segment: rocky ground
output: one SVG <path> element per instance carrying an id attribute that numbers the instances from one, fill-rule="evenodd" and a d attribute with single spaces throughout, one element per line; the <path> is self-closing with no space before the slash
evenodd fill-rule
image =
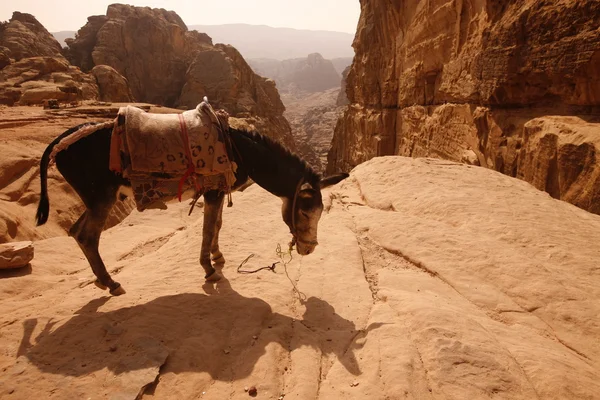
<path id="1" fill-rule="evenodd" d="M 600 240 L 600 217 L 554 199 L 526 183 L 486 169 L 436 160 L 387 157 L 375 159 L 356 168 L 348 180 L 324 192 L 326 210 L 320 222 L 318 251 L 308 257 L 295 256 L 286 269 L 279 263 L 274 273 L 236 274 L 236 267 L 251 253 L 257 254 L 246 267 L 253 268 L 276 262 L 275 248 L 290 238 L 280 215 L 280 200 L 255 186 L 234 195 L 234 207 L 225 209 L 221 246 L 227 260 L 220 284 L 204 284 L 198 260 L 202 210 L 187 218 L 187 204 L 174 204 L 164 211 L 135 212 L 102 235 L 101 254 L 128 294 L 114 299 L 90 284 L 92 273 L 74 241 L 66 236 L 36 241 L 36 255 L 29 270 L 2 273 L 0 281 L 0 397 L 13 399 L 46 398 L 127 399 L 248 398 L 245 388 L 257 387 L 257 398 L 274 399 L 404 398 L 431 399 L 499 398 L 510 399 L 593 399 L 600 393 L 600 330 L 596 319 L 600 309 L 599 250 L 590 244 Z"/>

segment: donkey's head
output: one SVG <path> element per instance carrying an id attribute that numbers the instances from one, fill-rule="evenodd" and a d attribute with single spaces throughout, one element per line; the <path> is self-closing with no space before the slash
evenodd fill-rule
<path id="1" fill-rule="evenodd" d="M 321 189 L 335 184 L 348 177 L 348 174 L 343 173 L 323 178 L 316 182 L 307 182 L 303 179 L 299 183 L 293 198 L 283 198 L 282 215 L 285 222 L 289 227 L 297 247 L 297 252 L 302 255 L 307 255 L 313 252 L 318 243 L 317 238 L 317 231 L 318 225 L 323 209 L 323 205 Z"/>

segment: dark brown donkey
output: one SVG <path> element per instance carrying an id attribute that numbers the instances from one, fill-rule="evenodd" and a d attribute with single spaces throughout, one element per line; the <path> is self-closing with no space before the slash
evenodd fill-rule
<path id="1" fill-rule="evenodd" d="M 49 202 L 47 188 L 47 170 L 53 148 L 61 141 L 84 127 L 98 125 L 98 129 L 91 134 L 82 138 L 56 154 L 55 161 L 59 171 L 78 194 L 87 209 L 69 230 L 69 235 L 75 238 L 86 257 L 96 277 L 96 285 L 103 289 L 109 288 L 112 295 L 120 295 L 126 293 L 121 285 L 111 278 L 98 251 L 100 236 L 106 219 L 118 196 L 123 196 L 131 186 L 129 180 L 109 170 L 109 153 L 112 128 L 105 125 L 89 123 L 69 129 L 51 143 L 43 154 L 40 167 L 41 185 L 41 194 L 36 217 L 38 226 L 44 224 L 49 217 Z M 233 159 L 237 164 L 236 181 L 233 190 L 240 188 L 250 178 L 260 186 L 283 200 L 282 215 L 284 221 L 289 227 L 297 246 L 297 253 L 307 255 L 314 251 L 317 244 L 317 227 L 323 208 L 321 189 L 343 180 L 349 174 L 342 174 L 321 178 L 307 163 L 275 141 L 258 133 L 229 128 L 230 137 L 234 148 Z M 221 278 L 210 261 L 225 262 L 219 248 L 218 237 L 222 222 L 222 212 L 225 193 L 214 191 L 204 192 L 204 214 L 203 235 L 200 256 L 200 263 L 206 272 L 205 279 L 215 281 Z"/>

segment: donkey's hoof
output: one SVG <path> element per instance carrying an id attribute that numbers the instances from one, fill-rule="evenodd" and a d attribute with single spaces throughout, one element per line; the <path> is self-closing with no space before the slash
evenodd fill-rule
<path id="1" fill-rule="evenodd" d="M 117 283 L 118 286 L 110 290 L 110 294 L 114 296 L 119 296 L 125 294 L 126 292 L 123 287 L 119 284 Z"/>
<path id="2" fill-rule="evenodd" d="M 205 276 L 205 280 L 211 282 L 215 282 L 220 280 L 221 279 L 221 275 L 216 271 L 214 271 L 210 274 Z"/>
<path id="3" fill-rule="evenodd" d="M 98 280 L 97 279 L 92 283 L 95 283 L 93 284 L 102 290 L 104 290 L 108 289 L 108 287 L 104 285 Z"/>

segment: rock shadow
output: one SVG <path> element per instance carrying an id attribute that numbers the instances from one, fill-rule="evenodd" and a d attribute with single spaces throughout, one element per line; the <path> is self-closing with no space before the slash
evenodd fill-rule
<path id="1" fill-rule="evenodd" d="M 117 374 L 144 368 L 159 353 L 168 351 L 168 358 L 160 371 L 178 373 L 191 371 L 209 373 L 213 379 L 227 381 L 236 380 L 250 375 L 256 363 L 265 352 L 268 344 L 276 342 L 289 351 L 305 346 L 317 348 L 324 354 L 334 354 L 350 373 L 357 375 L 361 373 L 353 351 L 358 348 L 357 339 L 368 334 L 369 330 L 379 328 L 377 323 L 363 331 L 357 330 L 355 324 L 336 313 L 333 307 L 324 300 L 312 297 L 302 302 L 305 309 L 303 318 L 298 320 L 272 311 L 270 305 L 261 299 L 244 297 L 232 289 L 228 281 L 224 278 L 216 284 L 203 286 L 207 294 L 189 293 L 160 297 L 146 303 L 107 312 L 97 311 L 112 298 L 104 297 L 90 301 L 65 323 L 54 329 L 56 321 L 49 321 L 32 343 L 32 334 L 38 323 L 38 319 L 29 319 L 23 322 L 25 331 L 16 357 L 23 356 L 43 372 L 75 377 L 84 376 L 106 368 Z"/>

